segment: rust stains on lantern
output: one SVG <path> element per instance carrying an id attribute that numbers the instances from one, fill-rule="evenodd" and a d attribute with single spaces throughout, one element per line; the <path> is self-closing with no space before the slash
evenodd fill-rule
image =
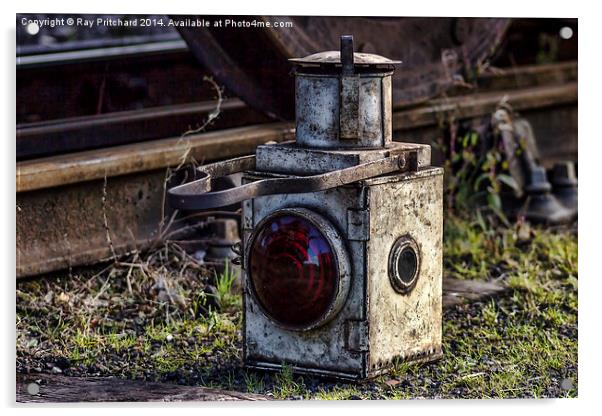
<path id="1" fill-rule="evenodd" d="M 244 287 L 243 359 L 247 368 L 280 369 L 284 363 L 297 372 L 356 380 L 372 377 L 389 370 L 394 360 L 417 361 L 433 360 L 441 356 L 442 264 L 442 169 L 430 166 L 431 153 L 429 145 L 393 142 L 391 131 L 391 76 L 398 62 L 376 55 L 353 53 L 353 37 L 342 36 L 340 51 L 323 52 L 291 61 L 296 65 L 296 141 L 258 146 L 255 155 L 199 167 L 201 179 L 169 190 L 168 198 L 173 207 L 188 209 L 206 209 L 243 202 L 241 259 Z M 242 186 L 228 190 L 211 192 L 210 179 L 243 171 Z"/>

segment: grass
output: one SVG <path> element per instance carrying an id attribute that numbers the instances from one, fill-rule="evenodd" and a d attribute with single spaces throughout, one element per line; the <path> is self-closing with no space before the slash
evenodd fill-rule
<path id="1" fill-rule="evenodd" d="M 242 306 L 242 297 L 236 293 L 233 293 L 233 286 L 236 280 L 239 276 L 238 272 L 231 270 L 229 263 L 225 263 L 224 271 L 216 275 L 216 284 L 217 296 L 220 302 L 221 306 L 225 308 L 240 307 Z"/>
<path id="2" fill-rule="evenodd" d="M 444 312 L 443 341 L 444 357 L 438 362 L 427 364 L 396 363 L 389 374 L 362 384 L 346 383 L 295 375 L 287 365 L 281 372 L 265 373 L 243 370 L 240 365 L 242 312 L 240 296 L 234 288 L 235 272 L 227 269 L 218 276 L 187 262 L 186 254 L 177 250 L 160 248 L 161 255 L 151 254 L 132 263 L 116 264 L 106 268 L 75 270 L 71 276 L 58 275 L 17 283 L 17 367 L 19 371 L 39 372 L 59 367 L 65 375 L 99 375 L 164 381 L 223 388 L 266 394 L 278 399 L 314 399 L 327 400 L 362 399 L 452 398 L 577 397 L 577 238 L 575 230 L 532 228 L 522 225 L 507 228 L 484 222 L 482 218 L 470 220 L 450 216 L 446 220 L 444 246 L 445 275 L 462 279 L 499 279 L 511 288 L 509 293 L 498 299 L 458 306 Z"/>
<path id="3" fill-rule="evenodd" d="M 505 228 L 482 230 L 480 224 L 453 217 L 447 220 L 445 234 L 445 274 L 460 278 L 489 279 L 501 277 L 512 289 L 511 293 L 503 298 L 454 308 L 445 312 L 443 334 L 444 358 L 437 363 L 418 365 L 398 363 L 390 375 L 375 380 L 383 384 L 382 389 L 368 397 L 407 398 L 426 397 L 501 398 L 528 397 L 577 397 L 577 235 L 571 230 L 530 229 L 525 238 L 518 238 L 519 230 Z M 342 398 L 356 390 L 356 385 L 345 388 L 338 386 L 329 392 L 320 392 L 320 398 Z M 570 380 L 573 388 L 564 391 L 560 386 L 563 380 Z M 401 381 L 392 388 L 384 383 L 391 380 Z"/>

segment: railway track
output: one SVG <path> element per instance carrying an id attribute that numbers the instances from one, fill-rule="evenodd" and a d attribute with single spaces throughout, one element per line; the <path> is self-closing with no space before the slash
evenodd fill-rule
<path id="1" fill-rule="evenodd" d="M 16 200 L 17 204 L 17 279 L 101 261 L 136 250 L 144 250 L 191 223 L 179 218 L 170 222 L 171 212 L 164 202 L 165 187 L 195 173 L 186 167 L 191 163 L 205 163 L 252 153 L 257 145 L 271 141 L 286 141 L 294 138 L 294 124 L 268 115 L 254 108 L 271 107 L 268 102 L 256 102 L 252 109 L 233 92 L 215 83 L 212 70 L 198 61 L 199 45 L 189 39 L 190 48 L 177 33 L 144 35 L 127 39 L 83 40 L 47 46 L 27 45 L 18 47 L 17 70 Z M 449 120 L 475 120 L 489 115 L 503 98 L 533 124 L 545 166 L 577 155 L 577 61 L 561 63 L 518 67 L 481 73 L 468 87 L 448 88 L 435 99 L 408 100 L 406 95 L 394 95 L 393 127 L 395 139 L 433 144 L 442 138 L 442 126 Z M 225 50 L 220 45 L 212 58 L 232 58 L 230 70 L 241 72 L 249 68 L 241 63 L 250 58 L 242 47 Z M 483 45 L 498 39 L 508 25 L 500 20 L 480 40 Z M 213 43 L 232 42 L 216 32 L 211 34 Z M 386 29 L 391 21 L 375 19 L 369 23 Z M 453 29 L 468 22 L 451 21 Z M 298 30 L 325 30 L 320 26 L 303 28 Z M 434 152 L 434 162 L 441 161 L 442 156 Z M 250 101 L 258 99 L 250 90 L 244 90 L 250 93 Z M 262 88 L 270 84 L 260 77 Z M 411 30 L 413 24 L 408 19 L 406 30 Z M 279 52 L 288 54 L 296 52 L 287 49 Z M 298 50 L 311 46 L 295 45 Z M 174 175 L 175 167 L 184 167 Z M 183 33 L 185 39 L 194 33 Z M 429 75 L 439 77 L 437 70 Z M 219 62 L 205 61 L 214 66 Z"/>
<path id="2" fill-rule="evenodd" d="M 292 140 L 295 126 L 288 122 L 265 122 L 256 124 L 199 133 L 184 137 L 180 135 L 152 140 L 21 161 L 17 162 L 17 277 L 21 278 L 80 265 L 90 264 L 135 250 L 144 250 L 171 230 L 165 230 L 166 216 L 171 215 L 164 203 L 164 194 L 169 170 L 186 162 L 209 162 L 252 153 L 256 146 L 266 142 Z M 577 159 L 577 67 L 576 62 L 546 66 L 519 68 L 484 77 L 480 89 L 467 94 L 433 100 L 419 106 L 397 109 L 393 115 L 394 137 L 398 140 L 432 142 L 441 136 L 441 121 L 450 116 L 461 119 L 473 119 L 489 115 L 503 98 L 533 123 L 545 165 L 566 158 Z M 231 116 L 245 112 L 244 103 L 234 103 Z M 126 122 L 138 123 L 122 114 Z M 53 128 L 60 131 L 61 123 L 56 123 Z M 43 132 L 37 132 L 39 140 L 43 139 Z M 82 137 L 86 130 L 80 125 Z M 121 115 L 110 115 L 118 120 Z M 164 110 L 152 109 L 159 114 Z M 183 225 L 177 222 L 171 227 Z"/>

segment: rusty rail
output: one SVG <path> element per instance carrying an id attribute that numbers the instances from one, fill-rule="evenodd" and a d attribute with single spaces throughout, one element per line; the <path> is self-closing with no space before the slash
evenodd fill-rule
<path id="1" fill-rule="evenodd" d="M 17 162 L 17 277 L 31 276 L 73 266 L 89 264 L 134 250 L 143 250 L 160 237 L 163 231 L 166 170 L 185 161 L 209 162 L 251 154 L 257 145 L 270 141 L 290 140 L 295 136 L 293 123 L 279 122 L 207 132 L 184 137 L 174 137 Z M 393 117 L 394 139 L 429 143 L 441 136 L 441 123 L 449 117 L 467 119 L 489 115 L 503 97 L 530 120 L 537 134 L 543 158 L 576 157 L 577 129 L 577 63 L 566 63 L 541 67 L 528 67 L 480 77 L 487 80 L 485 91 L 430 101 L 421 106 L 395 110 Z"/>
<path id="2" fill-rule="evenodd" d="M 222 100 L 218 109 L 214 100 L 149 108 L 89 116 L 72 117 L 65 119 L 19 124 L 17 128 L 17 160 L 24 160 L 95 149 L 181 135 L 187 128 L 192 129 L 206 123 L 204 131 L 214 131 L 227 128 L 259 124 L 273 120 L 247 106 L 240 99 L 231 98 Z M 219 109 L 219 117 L 213 116 Z"/>
<path id="3" fill-rule="evenodd" d="M 291 123 L 273 123 L 263 125 L 251 126 L 193 135 L 183 138 L 178 137 L 113 147 L 21 162 L 17 163 L 17 192 L 30 191 L 110 177 L 176 166 L 188 161 L 194 160 L 200 163 L 238 156 L 251 153 L 257 145 L 272 141 L 282 141 L 292 138 L 293 128 Z"/>
<path id="4" fill-rule="evenodd" d="M 17 163 L 17 192 L 22 192 L 53 187 L 67 184 L 173 166 L 180 164 L 184 156 L 200 162 L 212 161 L 251 153 L 257 145 L 273 140 L 280 141 L 292 137 L 294 128 L 292 123 L 279 122 L 199 134 L 182 139 L 178 137 L 88 151 L 21 162 Z M 393 130 L 402 131 L 429 126 L 437 126 L 442 120 L 441 115 L 447 112 L 456 112 L 460 118 L 472 118 L 489 114 L 504 97 L 518 110 L 531 110 L 577 102 L 577 82 L 572 82 L 566 85 L 540 87 L 510 91 L 505 94 L 490 92 L 436 100 L 423 107 L 395 112 L 393 116 Z"/>
<path id="5" fill-rule="evenodd" d="M 505 93 L 495 92 L 490 92 L 432 100 L 425 106 L 412 110 L 395 112 L 393 116 L 393 126 L 394 130 L 414 129 L 440 123 L 444 114 L 454 112 L 456 119 L 467 119 L 490 114 L 502 100 L 507 100 L 516 111 L 538 109 L 547 107 L 573 103 L 577 102 L 577 82 L 571 82 L 565 85 L 549 86 L 511 90 Z"/>

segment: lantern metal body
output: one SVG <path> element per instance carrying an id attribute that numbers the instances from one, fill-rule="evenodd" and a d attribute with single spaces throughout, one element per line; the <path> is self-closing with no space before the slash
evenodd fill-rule
<path id="1" fill-rule="evenodd" d="M 295 372 L 359 380 L 375 376 L 388 370 L 395 360 L 414 361 L 433 360 L 441 356 L 442 281 L 443 169 L 430 166 L 430 146 L 391 141 L 391 76 L 395 62 L 376 55 L 354 54 L 351 37 L 342 37 L 340 52 L 327 52 L 292 61 L 296 64 L 296 141 L 258 146 L 255 156 L 212 165 L 201 170 L 207 178 L 170 190 L 170 201 L 176 208 L 209 208 L 242 200 L 242 260 L 244 313 L 243 334 L 243 361 L 247 367 L 272 370 L 288 365 Z M 303 219 L 318 235 L 306 236 L 302 244 L 290 240 L 301 234 L 287 231 L 275 241 L 269 251 L 255 251 L 262 237 L 276 230 L 277 216 Z M 277 308 L 286 309 L 288 296 L 293 306 L 307 298 L 309 312 L 325 281 L 329 290 L 328 303 L 314 304 L 324 313 L 305 322 L 292 307 L 283 314 L 274 310 L 266 293 L 278 293 Z M 229 191 L 209 192 L 209 177 L 244 171 L 242 186 Z M 266 279 L 278 286 L 290 281 L 291 293 L 270 291 Z M 334 262 L 316 247 L 318 238 L 334 253 Z M 327 261 L 329 274 L 320 269 L 319 261 Z M 294 247 L 290 253 L 278 251 L 280 245 Z M 252 257 L 267 252 L 261 262 Z M 273 275 L 260 272 L 275 267 Z M 262 274 L 261 282 L 253 273 Z"/>
<path id="2" fill-rule="evenodd" d="M 442 177 L 439 169 L 425 169 L 416 173 L 385 176 L 368 180 L 361 184 L 345 186 L 326 191 L 292 195 L 272 195 L 245 201 L 243 205 L 243 239 L 248 245 L 259 221 L 277 211 L 293 207 L 303 207 L 329 220 L 344 240 L 350 263 L 351 282 L 344 306 L 334 318 L 322 326 L 306 331 L 293 330 L 280 326 L 264 314 L 249 286 L 249 276 L 245 275 L 244 303 L 245 307 L 243 356 L 246 366 L 265 369 L 278 369 L 284 364 L 291 366 L 295 372 L 326 375 L 344 378 L 361 379 L 375 376 L 388 369 L 396 358 L 409 361 L 437 359 L 441 354 L 442 264 Z M 415 286 L 407 295 L 398 293 L 389 280 L 389 255 L 396 241 L 403 236 L 410 236 L 417 244 L 420 264 Z M 245 181 L 256 180 L 264 175 L 246 174 Z"/>

